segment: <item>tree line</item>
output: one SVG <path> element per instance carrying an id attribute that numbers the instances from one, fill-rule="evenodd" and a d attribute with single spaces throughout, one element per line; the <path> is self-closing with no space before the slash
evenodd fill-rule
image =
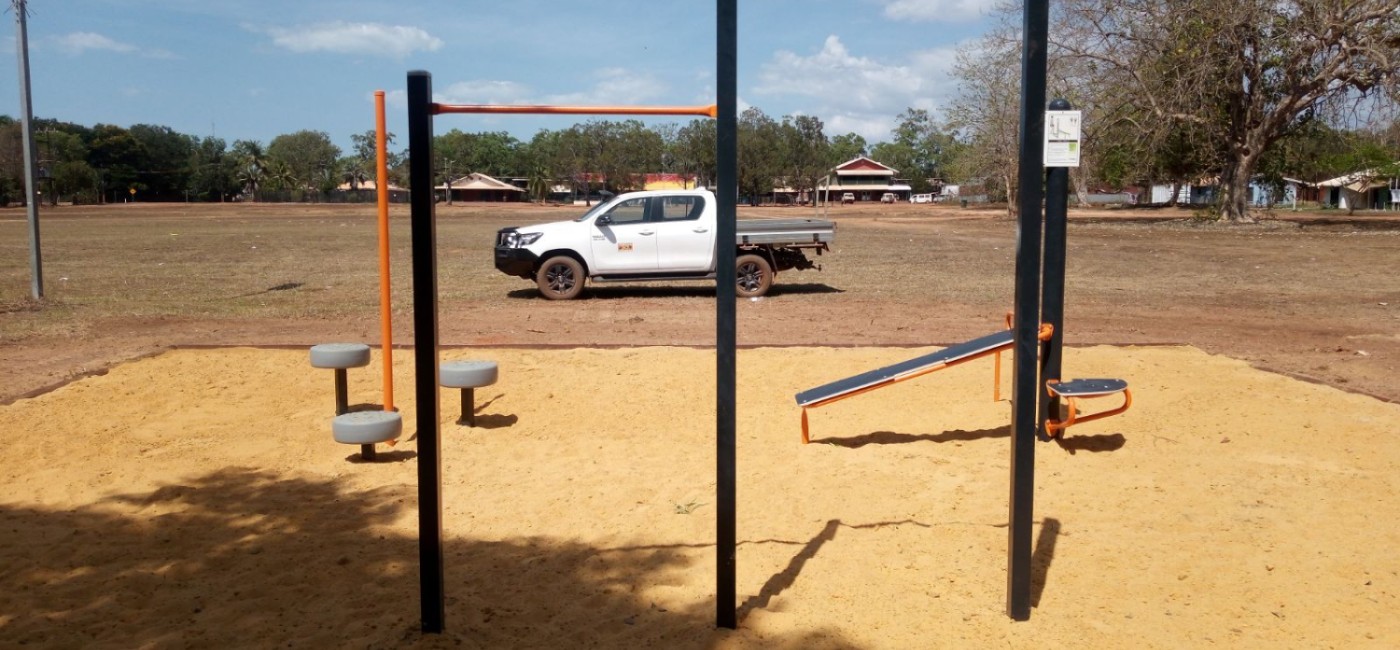
<path id="1" fill-rule="evenodd" d="M 352 190 L 375 178 L 375 132 L 352 134 L 352 151 L 343 152 L 324 131 L 304 130 L 275 137 L 269 143 L 182 134 L 164 126 L 140 124 L 129 127 L 101 124 L 91 127 L 48 119 L 34 120 L 35 152 L 45 177 L 41 190 L 46 200 L 91 203 L 122 201 L 131 196 L 144 201 L 198 201 L 255 200 L 271 191 L 313 197 L 348 183 Z M 552 185 L 569 182 L 578 193 L 641 189 L 645 173 L 674 173 L 693 177 L 701 184 L 713 184 L 716 174 L 714 121 L 697 119 L 685 124 L 671 123 L 648 126 L 637 120 L 593 120 L 557 130 L 542 129 L 526 142 L 504 132 L 466 132 L 456 129 L 435 136 L 435 185 L 476 171 L 499 178 L 525 178 L 541 197 Z M 773 119 L 757 108 L 748 108 L 739 117 L 740 190 L 749 197 L 765 197 L 780 183 L 799 191 L 812 191 L 834 165 L 865 154 L 901 171 L 917 192 L 928 192 L 957 148 L 926 110 L 910 109 L 901 115 L 889 141 L 871 145 L 855 132 L 828 138 L 820 118 L 802 115 Z M 23 200 L 20 125 L 12 118 L 0 115 L 0 203 Z M 408 188 L 408 152 L 392 150 L 393 137 L 390 133 L 389 171 L 391 184 Z"/>
<path id="2" fill-rule="evenodd" d="M 1227 7 L 1205 0 L 1064 0 L 1053 4 L 1048 79 L 1050 96 L 1065 98 L 1084 113 L 1082 166 L 1070 172 L 1075 191 L 1205 183 L 1219 186 L 1218 215 L 1227 220 L 1248 221 L 1251 184 L 1281 187 L 1286 177 L 1311 182 L 1367 169 L 1379 177 L 1400 176 L 1400 122 L 1400 0 L 1243 0 Z M 738 116 L 740 194 L 760 198 L 779 186 L 810 192 L 834 165 L 862 154 L 897 169 L 918 194 L 929 191 L 936 178 L 964 186 L 964 193 L 983 193 L 1016 209 L 1021 7 L 1019 0 L 1003 0 L 997 26 L 956 53 L 957 92 L 937 120 L 927 111 L 910 107 L 898 116 L 888 140 L 872 144 L 855 133 L 828 135 L 820 118 L 806 114 L 773 118 L 754 107 Z M 373 132 L 354 134 L 352 152 L 343 153 L 324 132 L 307 130 L 278 136 L 269 143 L 191 136 L 157 125 L 86 126 L 36 119 L 35 141 L 50 200 L 114 201 L 132 193 L 144 200 L 223 200 L 275 191 L 316 195 L 348 181 L 352 187 L 374 177 Z M 710 119 L 650 126 L 631 121 L 588 121 L 561 130 L 541 130 L 526 142 L 504 132 L 467 133 L 455 129 L 435 137 L 435 184 L 475 171 L 498 177 L 525 178 L 537 198 L 558 182 L 571 182 L 577 192 L 636 190 L 644 173 L 671 171 L 713 183 L 715 125 Z M 14 201 L 22 195 L 18 124 L 0 116 L 0 201 Z M 402 151 L 390 155 L 391 180 L 407 188 L 407 159 Z"/>

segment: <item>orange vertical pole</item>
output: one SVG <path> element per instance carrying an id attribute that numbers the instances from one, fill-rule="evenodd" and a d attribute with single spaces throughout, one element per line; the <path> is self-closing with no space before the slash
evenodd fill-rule
<path id="1" fill-rule="evenodd" d="M 391 292 L 389 255 L 387 149 L 384 91 L 375 91 L 376 125 L 376 180 L 378 211 L 378 241 L 380 270 L 381 326 L 381 340 L 383 364 L 384 411 L 394 411 L 393 395 Z"/>

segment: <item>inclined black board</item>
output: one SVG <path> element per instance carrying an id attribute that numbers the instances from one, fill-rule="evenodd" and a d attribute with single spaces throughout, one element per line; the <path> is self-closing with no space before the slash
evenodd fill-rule
<path id="1" fill-rule="evenodd" d="M 906 361 L 857 375 L 798 393 L 796 399 L 798 406 L 807 406 L 868 387 L 930 366 L 957 361 L 1001 347 L 1009 346 L 1013 339 L 1013 331 L 1005 330 Z"/>

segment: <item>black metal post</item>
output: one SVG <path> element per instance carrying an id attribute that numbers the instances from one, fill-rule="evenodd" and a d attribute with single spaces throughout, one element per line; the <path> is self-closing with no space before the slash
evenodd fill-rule
<path id="1" fill-rule="evenodd" d="M 737 627 L 736 589 L 736 270 L 737 134 L 737 0 L 717 0 L 717 140 L 716 145 L 718 222 L 716 232 L 717 293 L 716 318 L 717 408 L 716 431 L 717 470 L 716 486 L 717 492 L 716 550 L 717 558 L 716 627 L 733 629 Z"/>
<path id="2" fill-rule="evenodd" d="M 335 398 L 336 402 L 335 413 L 338 416 L 349 412 L 348 399 L 347 370 L 343 368 L 334 368 L 335 384 Z"/>
<path id="3" fill-rule="evenodd" d="M 1061 380 L 1063 336 L 1064 303 L 1067 245 L 1067 214 L 1069 175 L 1067 167 L 1053 167 L 1046 170 L 1045 231 L 1041 317 L 1042 321 L 1053 326 L 1052 338 L 1045 344 L 1037 390 L 1040 402 L 1039 417 L 1037 423 L 1037 438 L 1048 441 L 1045 430 L 1046 418 L 1059 418 L 1060 400 L 1046 390 L 1047 380 Z M 1048 109 L 1058 111 L 1071 110 L 1071 104 L 1063 99 L 1054 99 Z"/>
<path id="4" fill-rule="evenodd" d="M 411 234 L 415 359 L 415 393 L 418 430 L 418 471 L 420 582 L 422 630 L 426 633 L 442 633 L 445 616 L 440 443 L 439 426 L 437 269 L 432 166 L 433 156 L 432 147 L 433 131 L 431 74 L 421 70 L 408 72 L 407 84 L 410 173 Z"/>
<path id="5" fill-rule="evenodd" d="M 1046 87 L 1048 20 L 1048 0 L 1026 0 L 1024 12 L 1020 130 L 1019 189 L 1019 214 L 1014 305 L 1014 339 L 1015 369 L 1013 385 L 1012 430 L 1009 523 L 1007 613 L 1013 620 L 1028 620 L 1030 616 L 1036 420 L 1038 371 L 1037 364 L 1039 317 L 1039 279 L 1041 268 L 1041 227 L 1044 111 Z"/>
<path id="6" fill-rule="evenodd" d="M 461 389 L 461 406 L 462 420 L 472 427 L 476 427 L 476 421 L 474 413 L 474 388 L 469 387 Z"/>
<path id="7" fill-rule="evenodd" d="M 335 378 L 335 391 L 336 407 L 335 411 L 337 416 L 342 415 L 349 412 L 347 370 L 343 368 L 336 368 L 334 372 Z M 376 458 L 375 446 L 371 444 L 361 444 L 361 455 L 363 460 L 372 460 Z"/>

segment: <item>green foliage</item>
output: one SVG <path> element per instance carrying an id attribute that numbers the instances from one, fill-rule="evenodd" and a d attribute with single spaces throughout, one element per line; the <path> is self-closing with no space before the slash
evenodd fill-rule
<path id="1" fill-rule="evenodd" d="M 749 197 L 750 202 L 755 204 L 772 191 L 774 182 L 783 172 L 782 159 L 780 154 L 781 138 L 778 124 L 756 107 L 750 107 L 739 116 L 737 139 L 738 165 L 737 176 L 739 195 Z"/>
<path id="2" fill-rule="evenodd" d="M 127 195 L 127 189 L 143 187 L 138 172 L 146 155 L 143 144 L 131 135 L 127 129 L 113 125 L 99 124 L 94 127 L 89 146 L 89 164 L 99 172 L 99 190 L 104 193 L 106 202 L 119 201 Z"/>
<path id="3" fill-rule="evenodd" d="M 853 133 L 848 133 L 842 135 L 834 136 L 831 140 L 828 162 L 833 167 L 839 164 L 867 154 L 869 149 L 866 140 L 860 135 Z"/>
<path id="4" fill-rule="evenodd" d="M 824 133 L 821 120 L 813 116 L 789 116 L 784 118 L 780 128 L 781 147 L 780 156 L 783 180 L 787 186 L 799 192 L 813 192 L 819 182 L 829 172 L 830 145 Z"/>
<path id="5" fill-rule="evenodd" d="M 334 188 L 338 177 L 338 163 L 341 153 L 340 149 L 331 142 L 328 134 L 321 131 L 302 130 L 291 134 L 281 135 L 273 139 L 267 148 L 267 157 L 276 165 L 280 165 L 277 181 L 281 189 L 305 189 L 323 191 Z"/>
<path id="6" fill-rule="evenodd" d="M 714 120 L 694 120 L 679 130 L 674 148 L 675 166 L 679 172 L 696 176 L 701 187 L 714 185 L 717 175 L 716 146 L 717 128 Z"/>

